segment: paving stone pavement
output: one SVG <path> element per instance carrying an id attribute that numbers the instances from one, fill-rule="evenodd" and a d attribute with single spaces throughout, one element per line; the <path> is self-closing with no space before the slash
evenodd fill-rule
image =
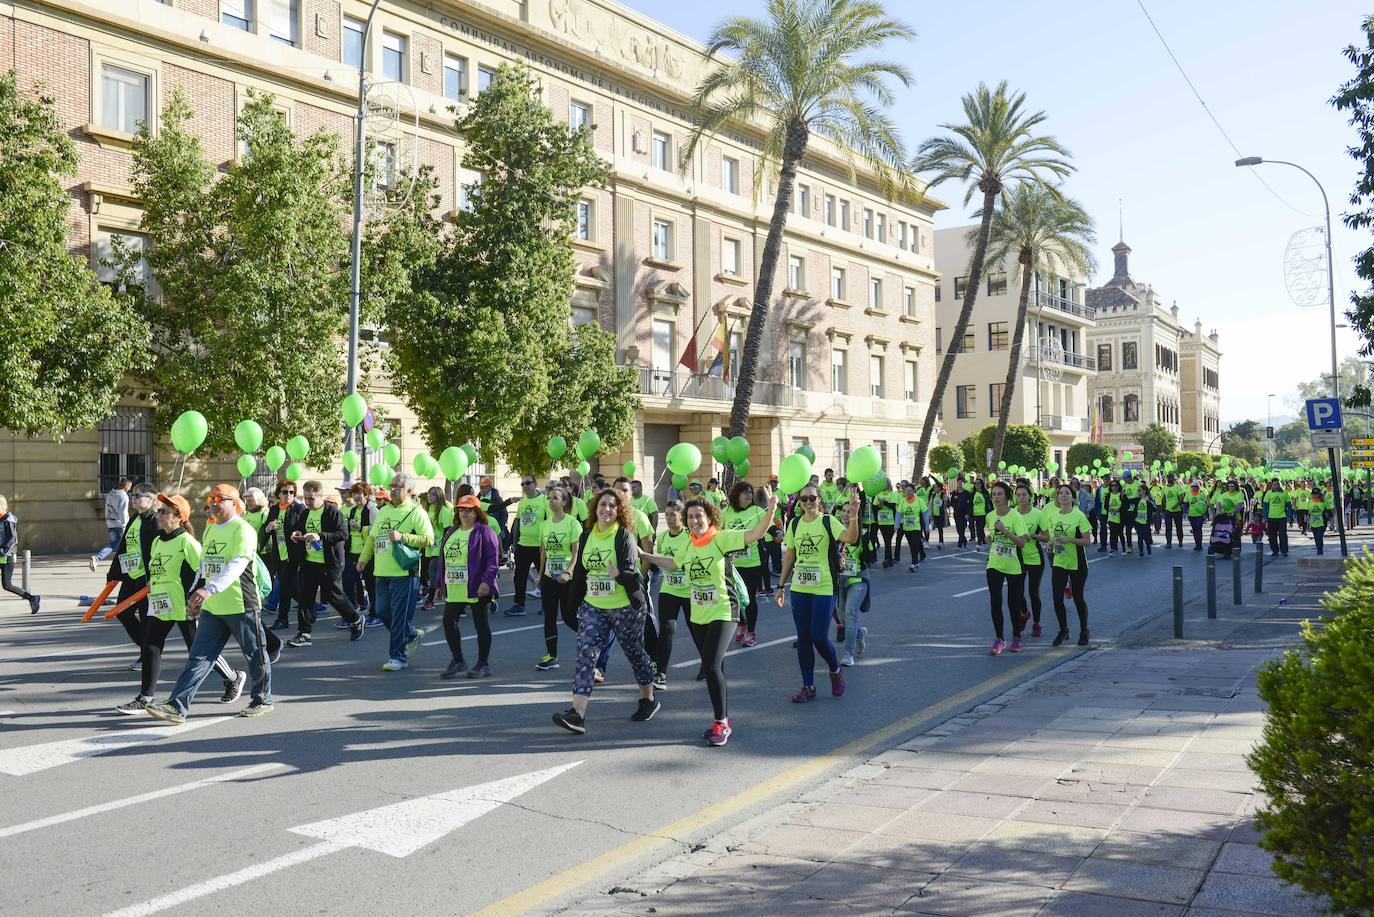
<path id="1" fill-rule="evenodd" d="M 1339 581 L 1335 571 L 1280 566 L 1266 573 L 1267 591 L 1234 608 L 1224 595 L 1218 621 L 1189 620 L 1187 640 L 1173 641 L 1168 619 L 1149 622 L 1114 645 L 1079 657 L 873 757 L 622 885 L 564 911 L 574 915 L 773 914 L 896 914 L 1070 917 L 1078 915 L 1226 917 L 1321 914 L 1320 904 L 1273 876 L 1250 817 L 1263 803 L 1243 756 L 1260 737 L 1265 707 L 1256 690 L 1255 668 L 1295 643 L 1300 621 L 1320 616 L 1319 597 Z"/>

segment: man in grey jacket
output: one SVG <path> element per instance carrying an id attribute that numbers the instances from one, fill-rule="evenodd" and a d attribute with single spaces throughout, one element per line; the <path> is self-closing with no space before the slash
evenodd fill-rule
<path id="1" fill-rule="evenodd" d="M 110 541 L 107 545 L 90 558 L 89 564 L 91 571 L 96 571 L 98 565 L 114 552 L 128 522 L 129 492 L 133 482 L 126 477 L 120 479 L 117 487 L 110 489 L 105 498 L 105 522 Z"/>

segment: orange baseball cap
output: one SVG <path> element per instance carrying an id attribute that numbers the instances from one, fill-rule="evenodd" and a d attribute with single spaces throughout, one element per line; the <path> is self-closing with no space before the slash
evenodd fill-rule
<path id="1" fill-rule="evenodd" d="M 220 502 L 228 500 L 234 503 L 239 510 L 243 512 L 243 505 L 238 489 L 229 484 L 221 483 L 212 486 L 207 494 L 207 504 L 211 503 L 211 498 L 219 498 L 212 502 Z"/>
<path id="2" fill-rule="evenodd" d="M 462 497 L 456 502 L 455 506 L 460 509 L 464 508 L 471 509 L 481 509 L 481 502 L 474 496 L 469 494 Z"/>
<path id="3" fill-rule="evenodd" d="M 176 512 L 183 523 L 188 522 L 191 516 L 191 509 L 188 501 L 182 495 L 177 495 L 169 496 L 160 492 L 157 496 L 159 502 L 171 508 Z"/>

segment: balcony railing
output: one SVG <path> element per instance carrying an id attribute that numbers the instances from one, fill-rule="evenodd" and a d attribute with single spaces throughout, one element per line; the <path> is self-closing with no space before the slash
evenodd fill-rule
<path id="1" fill-rule="evenodd" d="M 1051 353 L 1046 349 L 1038 347 L 1032 344 L 1028 350 L 1030 362 L 1040 362 L 1058 364 L 1066 367 L 1088 371 L 1097 371 L 1097 364 L 1095 358 L 1082 354 L 1066 351 Z M 1045 350 L 1042 361 L 1042 349 Z"/>
<path id="2" fill-rule="evenodd" d="M 639 366 L 640 394 L 679 399 L 695 399 L 731 402 L 735 396 L 735 385 L 717 376 L 668 370 Z M 794 388 L 784 383 L 755 381 L 752 402 L 781 407 L 792 407 L 794 402 Z"/>
<path id="3" fill-rule="evenodd" d="M 1034 291 L 1029 295 L 1028 308 L 1035 309 L 1050 308 L 1073 315 L 1086 320 L 1095 320 L 1095 309 L 1061 297 L 1042 292 Z"/>
<path id="4" fill-rule="evenodd" d="M 1057 432 L 1076 433 L 1084 433 L 1088 432 L 1087 418 L 1063 415 L 1048 415 L 1042 414 L 1040 425 L 1044 429 Z"/>

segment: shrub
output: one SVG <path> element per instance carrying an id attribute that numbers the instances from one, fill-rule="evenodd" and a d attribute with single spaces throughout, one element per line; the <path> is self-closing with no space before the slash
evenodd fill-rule
<path id="1" fill-rule="evenodd" d="M 965 459 L 964 453 L 958 446 L 949 444 L 941 444 L 933 448 L 930 452 L 928 465 L 929 470 L 944 475 L 952 468 L 963 468 Z"/>
<path id="2" fill-rule="evenodd" d="M 1213 470 L 1213 457 L 1208 453 L 1188 451 L 1178 453 L 1174 460 L 1176 471 L 1180 477 L 1196 474 L 1200 476 L 1210 475 Z"/>
<path id="3" fill-rule="evenodd" d="M 1330 616 L 1316 627 L 1306 622 L 1302 634 L 1304 651 L 1291 651 L 1263 667 L 1258 678 L 1260 695 L 1269 705 L 1263 741 L 1248 758 L 1270 803 L 1256 817 L 1261 846 L 1274 853 L 1273 872 L 1310 893 L 1326 896 L 1336 914 L 1374 914 L 1374 703 L 1374 659 L 1368 649 L 1374 642 L 1374 554 L 1350 559 L 1343 587 L 1322 600 Z"/>
<path id="4" fill-rule="evenodd" d="M 1066 454 L 1065 463 L 1071 471 L 1079 467 L 1087 467 L 1091 474 L 1094 458 L 1106 465 L 1108 457 L 1116 457 L 1117 449 L 1106 444 L 1085 442 L 1072 445 Z"/>

